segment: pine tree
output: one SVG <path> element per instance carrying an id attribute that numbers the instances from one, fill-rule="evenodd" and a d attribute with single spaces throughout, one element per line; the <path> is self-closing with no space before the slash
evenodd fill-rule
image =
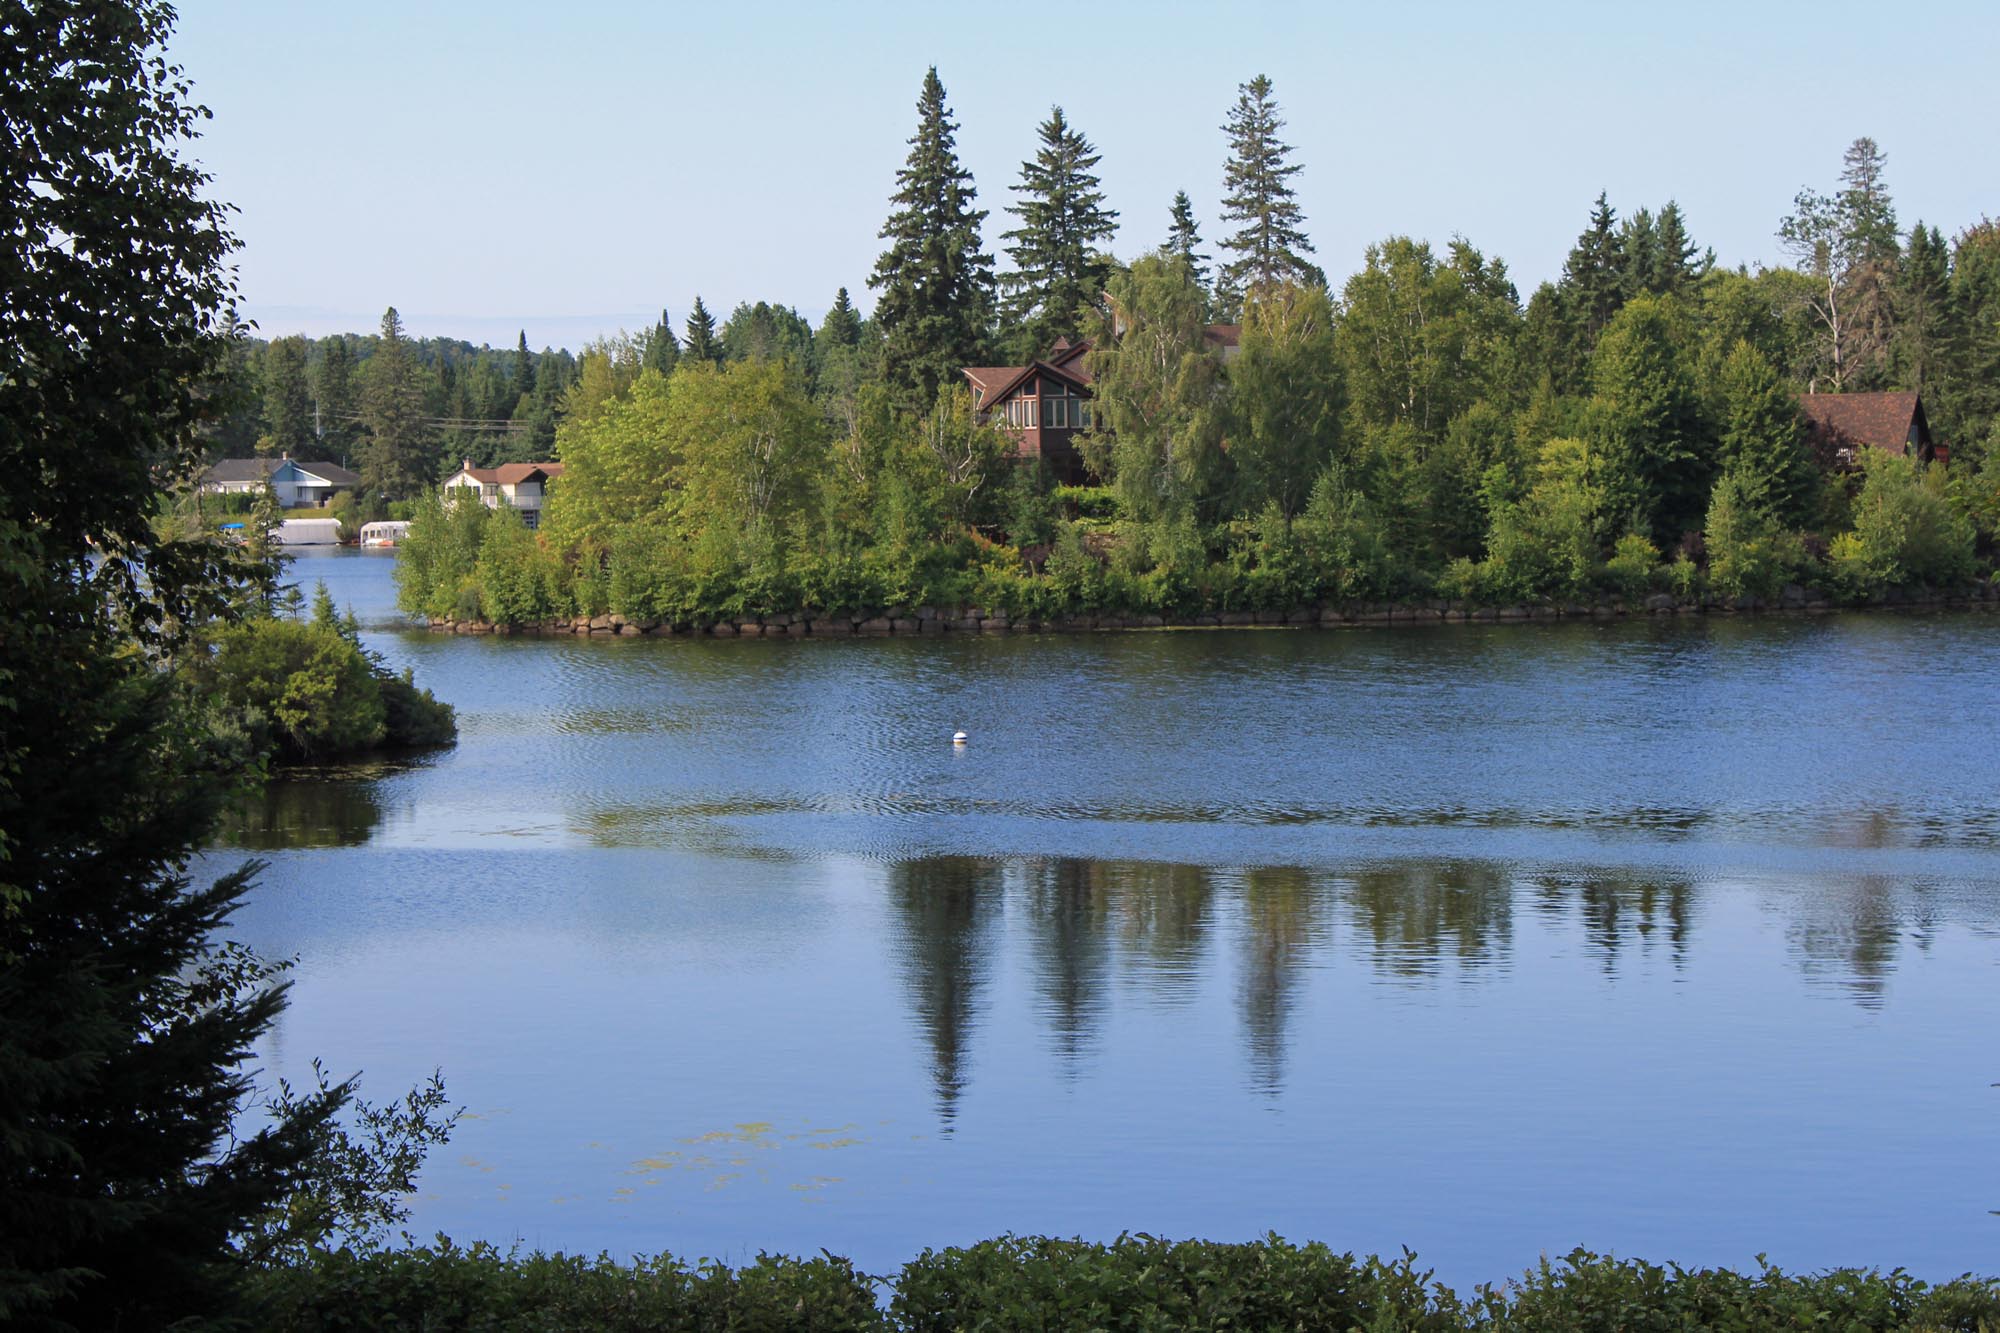
<path id="1" fill-rule="evenodd" d="M 1185 190 L 1177 191 L 1170 210 L 1170 227 L 1167 239 L 1162 248 L 1170 255 L 1177 257 L 1187 264 L 1196 283 L 1206 290 L 1209 280 L 1208 255 L 1201 250 L 1202 242 L 1189 198 Z"/>
<path id="2" fill-rule="evenodd" d="M 1713 482 L 1714 468 L 1700 400 L 1668 303 L 1647 294 L 1628 302 L 1607 326 L 1592 356 L 1594 442 L 1601 451 L 1606 512 L 1614 524 L 1650 535 L 1662 548 L 1699 529 Z"/>
<path id="3" fill-rule="evenodd" d="M 314 380 L 315 405 L 317 418 L 318 453 L 345 464 L 353 436 L 357 406 L 355 394 L 353 359 L 344 335 L 333 335 L 321 341 L 319 362 Z"/>
<path id="4" fill-rule="evenodd" d="M 413 497 L 434 481 L 436 469 L 423 410 L 423 392 L 417 367 L 397 311 L 390 306 L 383 317 L 378 348 L 366 364 L 362 417 L 367 436 L 360 453 L 363 490 L 380 497 L 399 498 Z"/>
<path id="5" fill-rule="evenodd" d="M 1602 191 L 1593 205 L 1589 228 L 1580 235 L 1566 260 L 1561 285 L 1564 290 L 1574 353 L 1587 362 L 1599 336 L 1625 302 L 1627 261 L 1622 233 L 1618 230 L 1616 214 Z"/>
<path id="6" fill-rule="evenodd" d="M 1022 198 L 1005 209 L 1020 219 L 1020 226 L 1003 234 L 1014 271 L 1001 277 L 1004 318 L 1020 326 L 1023 349 L 1030 357 L 1043 351 L 1059 337 L 1078 332 L 1078 312 L 1097 300 L 1113 263 L 1101 247 L 1115 233 L 1117 213 L 1105 207 L 1099 177 L 1092 171 L 1101 157 L 1083 134 L 1070 127 L 1058 106 L 1038 129 L 1041 145 L 1034 160 L 1022 164 L 1020 182 L 1011 188 Z"/>
<path id="7" fill-rule="evenodd" d="M 1287 160 L 1292 149 L 1276 137 L 1283 124 L 1269 78 L 1261 74 L 1239 88 L 1239 98 L 1223 128 L 1228 137 L 1231 155 L 1225 166 L 1222 220 L 1242 225 L 1220 245 L 1236 257 L 1224 263 L 1217 284 L 1219 295 L 1232 310 L 1255 287 L 1285 282 L 1324 282 L 1320 270 L 1304 257 L 1315 250 L 1303 231 L 1303 215 L 1290 181 L 1303 167 Z"/>
<path id="8" fill-rule="evenodd" d="M 701 298 L 697 294 L 686 324 L 682 356 L 693 363 L 720 366 L 724 359 L 724 347 L 718 335 L 713 317 L 707 310 Z"/>
<path id="9" fill-rule="evenodd" d="M 909 407 L 929 408 L 940 385 L 955 382 L 962 368 L 979 362 L 987 348 L 993 311 L 992 258 L 980 249 L 980 227 L 987 213 L 975 207 L 976 190 L 954 151 L 956 127 L 945 101 L 945 93 L 934 67 L 927 71 L 918 103 L 919 123 L 904 167 L 898 171 L 892 211 L 879 235 L 889 243 L 868 282 L 880 292 L 874 316 L 882 334 L 885 378 Z"/>
<path id="10" fill-rule="evenodd" d="M 668 312 L 663 308 L 659 322 L 647 334 L 641 360 L 642 367 L 654 370 L 663 375 L 670 375 L 680 359 L 680 346 L 671 326 Z"/>
<path id="11" fill-rule="evenodd" d="M 307 345 L 304 337 L 294 335 L 273 340 L 264 350 L 262 370 L 266 446 L 260 452 L 303 456 L 312 443 L 312 402 L 307 373 Z"/>
<path id="12" fill-rule="evenodd" d="M 1659 214 L 1656 231 L 1660 267 L 1655 295 L 1676 295 L 1687 291 L 1707 276 L 1714 266 L 1714 252 L 1699 247 L 1689 234 L 1685 218 L 1676 201 L 1669 200 Z"/>

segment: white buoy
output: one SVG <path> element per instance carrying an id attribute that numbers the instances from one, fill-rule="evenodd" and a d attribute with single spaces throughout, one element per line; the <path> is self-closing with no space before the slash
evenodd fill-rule
<path id="1" fill-rule="evenodd" d="M 954 732 L 952 739 L 954 746 L 963 746 L 967 744 L 968 740 L 968 736 L 963 730 Z"/>

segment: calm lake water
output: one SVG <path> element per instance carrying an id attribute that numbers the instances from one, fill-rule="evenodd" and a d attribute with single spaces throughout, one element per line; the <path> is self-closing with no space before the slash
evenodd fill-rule
<path id="1" fill-rule="evenodd" d="M 429 636 L 396 620 L 387 554 L 307 555 L 293 570 L 359 612 L 371 646 L 459 708 L 461 744 L 418 764 L 280 782 L 212 859 L 269 858 L 237 933 L 264 954 L 298 957 L 292 1004 L 266 1049 L 269 1068 L 296 1076 L 318 1055 L 383 1098 L 440 1066 L 468 1117 L 425 1174 L 413 1229 L 534 1246 L 727 1257 L 828 1248 L 884 1272 L 922 1248 L 1011 1231 L 1250 1238 L 1267 1230 L 1370 1252 L 1410 1246 L 1455 1284 L 1497 1278 L 1577 1245 L 1681 1262 L 1904 1265 L 1929 1277 L 2000 1268 L 2000 616 L 1950 615 L 860 641 L 523 640 Z"/>

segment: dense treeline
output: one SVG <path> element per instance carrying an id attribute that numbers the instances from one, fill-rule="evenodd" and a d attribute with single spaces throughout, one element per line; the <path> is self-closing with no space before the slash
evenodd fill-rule
<path id="1" fill-rule="evenodd" d="M 1857 140 L 1831 193 L 1805 190 L 1775 231 L 1796 267 L 1725 269 L 1698 243 L 1674 201 L 1620 214 L 1600 195 L 1559 276 L 1523 301 L 1504 264 L 1466 241 L 1386 237 L 1338 287 L 1318 269 L 1292 183 L 1299 171 L 1268 79 L 1246 83 L 1227 118 L 1222 217 L 1236 228 L 1207 253 L 1185 191 L 1173 201 L 1164 245 L 1122 265 L 1102 250 L 1112 228 L 1089 139 L 1056 109 L 1020 172 L 1002 274 L 983 248 L 976 188 L 954 151 L 955 125 L 932 70 L 886 225 L 874 317 L 860 320 L 844 290 L 819 330 L 781 306 L 741 306 L 718 331 L 699 304 L 681 339 L 666 326 L 586 348 L 559 403 L 553 451 L 565 464 L 539 531 L 430 506 L 403 565 L 405 606 L 433 616 L 515 623 L 606 612 L 685 624 L 757 614 L 979 605 L 1037 618 L 1091 609 L 1182 615 L 1374 600 L 1452 599 L 1473 603 L 1636 601 L 1652 594 L 1765 600 L 1796 584 L 1856 601 L 1905 585 L 1955 586 L 1990 568 L 2000 503 L 2000 224 L 1899 229 L 1877 146 Z M 981 422 L 958 373 L 963 366 L 1017 362 L 1064 333 L 1092 338 L 1096 427 L 1081 444 L 1101 487 L 1069 490 L 1012 458 L 1010 440 Z M 1844 469 L 1814 452 L 1800 392 L 1920 389 L 1949 469 L 1884 456 Z M 1233 358 L 1201 332 L 1214 321 L 1241 323 Z"/>
<path id="2" fill-rule="evenodd" d="M 1176 1242 L 1140 1235 L 1102 1243 L 1014 1236 L 920 1254 L 889 1279 L 870 1278 L 831 1254 L 802 1260 L 766 1254 L 735 1269 L 710 1260 L 693 1267 L 667 1256 L 625 1264 L 560 1255 L 517 1255 L 447 1243 L 388 1252 L 333 1252 L 266 1275 L 257 1283 L 264 1328 L 298 1332 L 369 1328 L 520 1330 L 556 1328 L 645 1331 L 757 1328 L 891 1333 L 895 1330 L 1000 1329 L 1373 1329 L 1428 1333 L 1517 1330 L 1616 1333 L 1644 1329 L 1728 1329 L 1748 1333 L 1826 1326 L 1858 1333 L 1979 1333 L 2000 1318 L 2000 1286 L 1970 1277 L 1932 1286 L 1898 1271 L 1837 1270 L 1803 1277 L 1766 1266 L 1754 1272 L 1666 1267 L 1577 1251 L 1509 1282 L 1460 1295 L 1417 1267 L 1414 1255 L 1389 1260 L 1338 1253 L 1321 1244 L 1294 1245 L 1274 1236 L 1250 1243 Z"/>

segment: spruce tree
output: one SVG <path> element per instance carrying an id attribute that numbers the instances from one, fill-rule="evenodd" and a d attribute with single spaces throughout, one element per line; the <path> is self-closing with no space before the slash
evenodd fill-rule
<path id="1" fill-rule="evenodd" d="M 517 346 L 513 360 L 513 391 L 517 409 L 522 399 L 532 394 L 536 382 L 534 362 L 524 330 L 519 333 Z"/>
<path id="2" fill-rule="evenodd" d="M 1656 231 L 1660 267 L 1655 295 L 1677 295 L 1686 292 L 1708 275 L 1714 265 L 1714 252 L 1699 247 L 1688 232 L 1686 220 L 1676 201 L 1670 199 L 1659 213 Z"/>
<path id="3" fill-rule="evenodd" d="M 314 387 L 319 453 L 334 461 L 346 462 L 352 439 L 357 406 L 355 394 L 353 360 L 345 336 L 336 334 L 322 340 Z"/>
<path id="4" fill-rule="evenodd" d="M 934 401 L 940 385 L 956 382 L 962 367 L 979 363 L 987 350 L 993 313 L 992 258 L 980 249 L 980 227 L 987 213 L 975 207 L 976 190 L 954 151 L 956 129 L 934 66 L 926 74 L 918 104 L 919 121 L 905 165 L 898 171 L 894 207 L 879 235 L 889 243 L 868 282 L 880 292 L 874 316 L 882 334 L 885 379 L 908 406 L 926 408 Z"/>
<path id="5" fill-rule="evenodd" d="M 1201 250 L 1202 242 L 1189 197 L 1184 189 L 1176 193 L 1170 211 L 1170 226 L 1167 238 L 1163 246 L 1164 251 L 1186 263 L 1196 283 L 1206 290 L 1209 278 L 1208 255 Z"/>
<path id="6" fill-rule="evenodd" d="M 206 113 L 187 101 L 185 74 L 160 53 L 173 49 L 171 6 L 137 0 L 122 5 L 8 5 L 5 20 L 8 152 L 0 153 L 0 191 L 10 222 L 0 229 L 0 271 L 8 274 L 0 383 L 0 529 L 0 835 L 0 1326 L 99 1330 L 210 1326 L 231 1314 L 243 1261 L 230 1242 L 292 1190 L 341 1091 L 267 1122 L 246 1113 L 253 1048 L 283 1006 L 282 992 L 222 949 L 218 934 L 246 890 L 248 870 L 197 887 L 190 871 L 239 772 L 207 718 L 195 716 L 166 666 L 192 650 L 191 633 L 244 587 L 240 547 L 155 533 L 152 523 L 163 480 L 192 477 L 203 461 L 206 424 L 225 407 L 214 377 L 232 355 L 229 213 L 186 150 Z"/>
<path id="7" fill-rule="evenodd" d="M 1040 145 L 1034 160 L 1022 163 L 1020 182 L 1010 188 L 1022 197 L 1005 210 L 1020 219 L 1020 226 L 1003 234 L 1015 270 L 1001 277 L 1003 317 L 1020 329 L 1019 348 L 1027 357 L 1040 354 L 1060 336 L 1077 333 L 1079 313 L 1098 299 L 1113 262 L 1101 247 L 1115 234 L 1117 213 L 1107 208 L 1098 176 L 1093 172 L 1101 157 L 1083 134 L 1071 128 L 1059 106 L 1038 129 Z"/>
<path id="8" fill-rule="evenodd" d="M 369 494 L 394 499 L 415 496 L 436 479 L 428 428 L 424 420 L 423 390 L 416 364 L 397 311 L 390 306 L 383 317 L 377 350 L 364 367 L 365 386 L 361 418 L 367 437 L 361 449 L 362 486 Z"/>
<path id="9" fill-rule="evenodd" d="M 670 375 L 680 359 L 680 345 L 671 327 L 668 311 L 663 308 L 659 321 L 647 334 L 641 360 L 642 367 L 654 370 L 663 375 Z"/>
<path id="10" fill-rule="evenodd" d="M 1921 392 L 1932 382 L 1949 340 L 1950 290 L 1949 252 L 1940 231 L 1918 222 L 1911 232 L 1891 290 L 1894 333 L 1892 364 L 1894 381 L 1900 388 Z"/>
<path id="11" fill-rule="evenodd" d="M 1746 340 L 1739 340 L 1725 361 L 1721 375 L 1722 413 L 1720 440 L 1723 469 L 1739 477 L 1743 494 L 1760 512 L 1792 531 L 1804 527 L 1813 519 L 1821 473 L 1810 451 L 1805 423 L 1796 393 L 1763 355 Z"/>
<path id="12" fill-rule="evenodd" d="M 842 286 L 815 336 L 815 342 L 829 346 L 854 347 L 860 343 L 862 330 L 860 318 L 851 301 L 848 289 Z"/>
<path id="13" fill-rule="evenodd" d="M 1254 287 L 1285 282 L 1324 282 L 1319 269 L 1304 257 L 1315 251 L 1303 230 L 1303 215 L 1290 181 L 1302 167 L 1287 160 L 1292 150 L 1277 137 L 1283 125 L 1268 76 L 1260 75 L 1239 87 L 1239 97 L 1223 128 L 1230 143 L 1230 157 L 1225 165 L 1222 219 L 1241 226 L 1220 245 L 1236 257 L 1224 262 L 1217 284 L 1219 298 L 1233 310 Z"/>
<path id="14" fill-rule="evenodd" d="M 682 355 L 694 364 L 722 365 L 725 353 L 713 317 L 707 310 L 701 298 L 697 294 L 686 324 Z"/>
<path id="15" fill-rule="evenodd" d="M 304 337 L 294 335 L 273 340 L 264 350 L 262 369 L 265 431 L 263 452 L 303 456 L 313 443 L 312 400 L 307 371 L 307 345 Z"/>

